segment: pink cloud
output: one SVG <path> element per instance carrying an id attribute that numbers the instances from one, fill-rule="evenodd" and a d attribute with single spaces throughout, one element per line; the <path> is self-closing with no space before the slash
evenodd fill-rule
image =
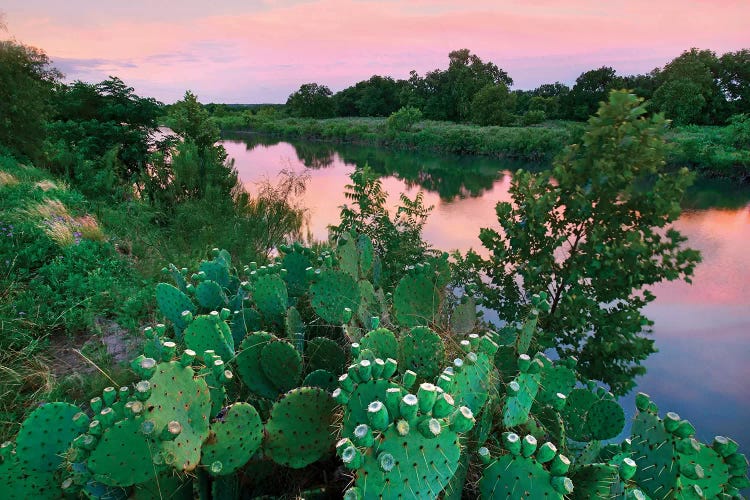
<path id="1" fill-rule="evenodd" d="M 302 83 L 316 80 L 337 90 L 376 73 L 405 78 L 411 69 L 423 72 L 447 65 L 447 52 L 465 46 L 509 71 L 519 87 L 530 87 L 553 80 L 572 81 L 581 71 L 608 63 L 623 72 L 644 72 L 661 65 L 685 49 L 696 46 L 722 52 L 747 46 L 746 21 L 750 16 L 750 4 L 738 1 L 708 2 L 649 1 L 639 0 L 618 4 L 581 0 L 562 3 L 544 0 L 495 2 L 482 0 L 466 4 L 454 1 L 383 2 L 340 0 L 321 0 L 306 2 L 264 2 L 251 8 L 238 4 L 234 12 L 214 15 L 194 8 L 189 16 L 150 15 L 144 6 L 140 17 L 136 6 L 115 15 L 102 8 L 95 14 L 81 13 L 79 24 L 49 16 L 33 15 L 33 10 L 7 10 L 10 27 L 19 39 L 42 48 L 59 59 L 92 59 L 113 61 L 110 66 L 93 67 L 87 72 L 69 74 L 70 78 L 93 77 L 113 71 L 142 90 L 158 89 L 160 99 L 177 99 L 185 88 L 192 88 L 207 100 L 281 101 Z M 187 54 L 183 59 L 154 58 L 155 54 Z"/>

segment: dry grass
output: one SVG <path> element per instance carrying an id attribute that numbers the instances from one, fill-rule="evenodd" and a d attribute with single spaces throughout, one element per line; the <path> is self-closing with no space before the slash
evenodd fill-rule
<path id="1" fill-rule="evenodd" d="M 66 190 L 66 186 L 60 185 L 50 180 L 46 179 L 35 183 L 35 186 L 46 192 L 50 190 Z"/>
<path id="2" fill-rule="evenodd" d="M 106 237 L 94 217 L 88 214 L 80 217 L 72 217 L 63 203 L 56 199 L 50 198 L 25 210 L 26 214 L 32 218 L 41 219 L 41 227 L 49 237 L 61 246 L 67 246 L 79 243 L 83 239 L 94 241 L 104 241 Z"/>
<path id="3" fill-rule="evenodd" d="M 0 170 L 0 187 L 11 186 L 16 186 L 19 182 L 17 178 L 11 174 Z"/>

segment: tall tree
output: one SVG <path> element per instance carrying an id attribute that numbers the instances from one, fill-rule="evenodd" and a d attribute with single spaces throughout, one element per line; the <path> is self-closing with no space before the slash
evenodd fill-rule
<path id="1" fill-rule="evenodd" d="M 600 102 L 605 101 L 610 90 L 617 88 L 621 86 L 621 80 L 618 78 L 614 69 L 606 66 L 597 69 L 584 72 L 577 78 L 575 84 L 562 102 L 565 110 L 565 115 L 569 118 L 577 120 L 585 120 L 596 112 Z"/>
<path id="2" fill-rule="evenodd" d="M 725 53 L 720 59 L 719 79 L 721 88 L 728 101 L 729 113 L 731 115 L 745 113 L 750 113 L 750 49 L 744 49 L 734 52 Z"/>
<path id="3" fill-rule="evenodd" d="M 51 65 L 46 54 L 41 50 L 21 44 L 12 40 L 2 40 L 0 44 L 0 145 L 4 146 L 17 155 L 35 160 L 40 156 L 45 133 L 45 122 L 50 113 L 50 98 L 52 89 L 63 75 Z"/>
<path id="4" fill-rule="evenodd" d="M 333 116 L 334 112 L 334 104 L 332 98 L 332 92 L 327 86 L 314 83 L 302 84 L 300 89 L 290 95 L 286 103 L 286 107 L 293 116 L 301 117 L 320 118 L 327 118 Z"/>
<path id="5" fill-rule="evenodd" d="M 514 203 L 502 202 L 495 207 L 501 230 L 481 229 L 480 240 L 490 251 L 489 259 L 483 260 L 471 253 L 469 260 L 478 263 L 491 282 L 483 284 L 486 306 L 499 312 L 501 320 L 522 321 L 530 312 L 532 295 L 544 292 L 550 297 L 550 310 L 540 312 L 539 323 L 543 330 L 537 349 L 555 348 L 561 356 L 574 355 L 579 359 L 579 372 L 586 377 L 607 383 L 615 394 L 624 394 L 634 386 L 634 377 L 646 371 L 639 363 L 656 350 L 647 335 L 653 323 L 643 315 L 642 308 L 655 298 L 648 287 L 665 280 L 689 279 L 700 257 L 699 253 L 683 246 L 686 238 L 669 226 L 680 214 L 680 198 L 692 179 L 686 170 L 664 173 L 665 142 L 663 136 L 668 124 L 659 114 L 648 118 L 641 99 L 622 91 L 611 92 L 609 99 L 589 121 L 581 143 L 570 146 L 549 171 L 540 175 L 525 171 L 516 172 L 510 191 Z"/>

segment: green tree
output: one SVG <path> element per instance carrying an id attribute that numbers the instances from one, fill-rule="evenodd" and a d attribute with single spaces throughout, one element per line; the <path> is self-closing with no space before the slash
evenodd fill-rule
<path id="1" fill-rule="evenodd" d="M 563 100 L 564 113 L 567 118 L 577 120 L 587 120 L 589 116 L 593 115 L 599 107 L 600 102 L 605 101 L 610 90 L 621 87 L 621 79 L 618 78 L 614 69 L 606 66 L 597 69 L 584 72 L 577 78 L 575 84 Z"/>
<path id="2" fill-rule="evenodd" d="M 677 124 L 714 124 L 723 123 L 728 116 L 728 107 L 719 83 L 720 73 L 720 61 L 712 51 L 693 48 L 669 62 L 659 73 L 657 78 L 658 88 L 654 91 L 652 103 L 655 108 Z"/>
<path id="3" fill-rule="evenodd" d="M 472 121 L 480 125 L 508 125 L 512 123 L 515 106 L 515 95 L 510 93 L 506 85 L 502 83 L 497 84 L 488 84 L 477 92 L 473 98 L 471 108 L 471 115 Z"/>
<path id="4" fill-rule="evenodd" d="M 530 313 L 532 295 L 544 292 L 550 297 L 550 311 L 540 313 L 539 323 L 543 330 L 537 348 L 555 348 L 561 356 L 574 355 L 579 359 L 578 369 L 582 376 L 606 382 L 615 394 L 624 394 L 634 386 L 634 377 L 646 371 L 639 363 L 656 350 L 647 335 L 652 324 L 642 313 L 643 307 L 655 298 L 648 287 L 665 280 L 689 279 L 700 258 L 699 252 L 684 247 L 685 238 L 669 226 L 680 214 L 679 200 L 692 178 L 685 169 L 667 173 L 663 171 L 667 122 L 659 115 L 648 118 L 642 100 L 623 91 L 616 91 L 590 120 L 581 144 L 572 145 L 555 163 L 552 170 L 541 175 L 523 171 L 516 172 L 510 191 L 514 203 L 502 202 L 495 208 L 502 231 L 482 229 L 479 239 L 490 251 L 490 259 L 484 260 L 470 253 L 468 258 L 485 272 L 491 282 L 484 285 L 485 305 L 498 311 L 501 319 L 512 322 L 523 320 Z"/>
<path id="5" fill-rule="evenodd" d="M 105 154 L 115 148 L 118 152 L 117 170 L 115 174 L 122 184 L 130 185 L 145 172 L 152 144 L 152 137 L 158 126 L 157 120 L 162 105 L 153 98 L 142 98 L 135 94 L 134 90 L 116 76 L 95 84 L 77 81 L 70 85 L 58 86 L 53 99 L 55 111 L 47 127 L 49 143 L 48 154 L 56 154 L 59 149 L 66 149 L 83 160 L 97 164 Z M 84 185 L 91 173 L 82 162 L 64 165 L 52 162 L 50 166 L 55 171 L 62 173 Z"/>
<path id="6" fill-rule="evenodd" d="M 725 53 L 720 59 L 719 79 L 721 88 L 728 101 L 729 111 L 730 115 L 746 113 L 750 113 L 750 49 L 744 49 L 736 52 Z"/>
<path id="7" fill-rule="evenodd" d="M 1 40 L 0 45 L 0 145 L 5 146 L 15 155 L 36 160 L 40 155 L 45 134 L 45 123 L 50 114 L 50 98 L 52 89 L 62 76 L 51 64 L 46 54 L 41 50 L 21 44 L 12 40 Z"/>
<path id="8" fill-rule="evenodd" d="M 178 135 L 193 142 L 200 148 L 204 148 L 213 147 L 216 142 L 220 139 L 220 132 L 218 126 L 209 119 L 209 113 L 197 99 L 197 96 L 188 90 L 185 94 L 182 100 L 177 102 L 170 107 L 167 122 L 170 128 Z"/>
<path id="9" fill-rule="evenodd" d="M 291 115 L 299 117 L 322 118 L 327 118 L 333 116 L 334 112 L 334 104 L 331 91 L 327 86 L 314 83 L 302 84 L 300 89 L 290 95 L 286 103 L 286 107 Z"/>

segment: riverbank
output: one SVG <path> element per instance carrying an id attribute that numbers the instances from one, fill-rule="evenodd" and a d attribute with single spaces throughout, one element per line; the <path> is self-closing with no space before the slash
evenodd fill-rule
<path id="1" fill-rule="evenodd" d="M 470 125 L 436 121 L 422 121 L 405 131 L 389 130 L 385 118 L 337 118 L 325 119 L 293 118 L 259 114 L 241 113 L 211 118 L 224 132 L 239 131 L 259 133 L 294 139 L 368 145 L 386 148 L 493 157 L 548 164 L 567 144 L 580 140 L 584 123 L 567 121 L 549 121 L 539 125 L 507 127 Z M 670 145 L 666 163 L 671 166 L 687 166 L 702 176 L 712 178 L 723 178 L 750 184 L 750 150 L 734 147 L 727 127 L 703 126 L 674 127 L 666 136 Z"/>

